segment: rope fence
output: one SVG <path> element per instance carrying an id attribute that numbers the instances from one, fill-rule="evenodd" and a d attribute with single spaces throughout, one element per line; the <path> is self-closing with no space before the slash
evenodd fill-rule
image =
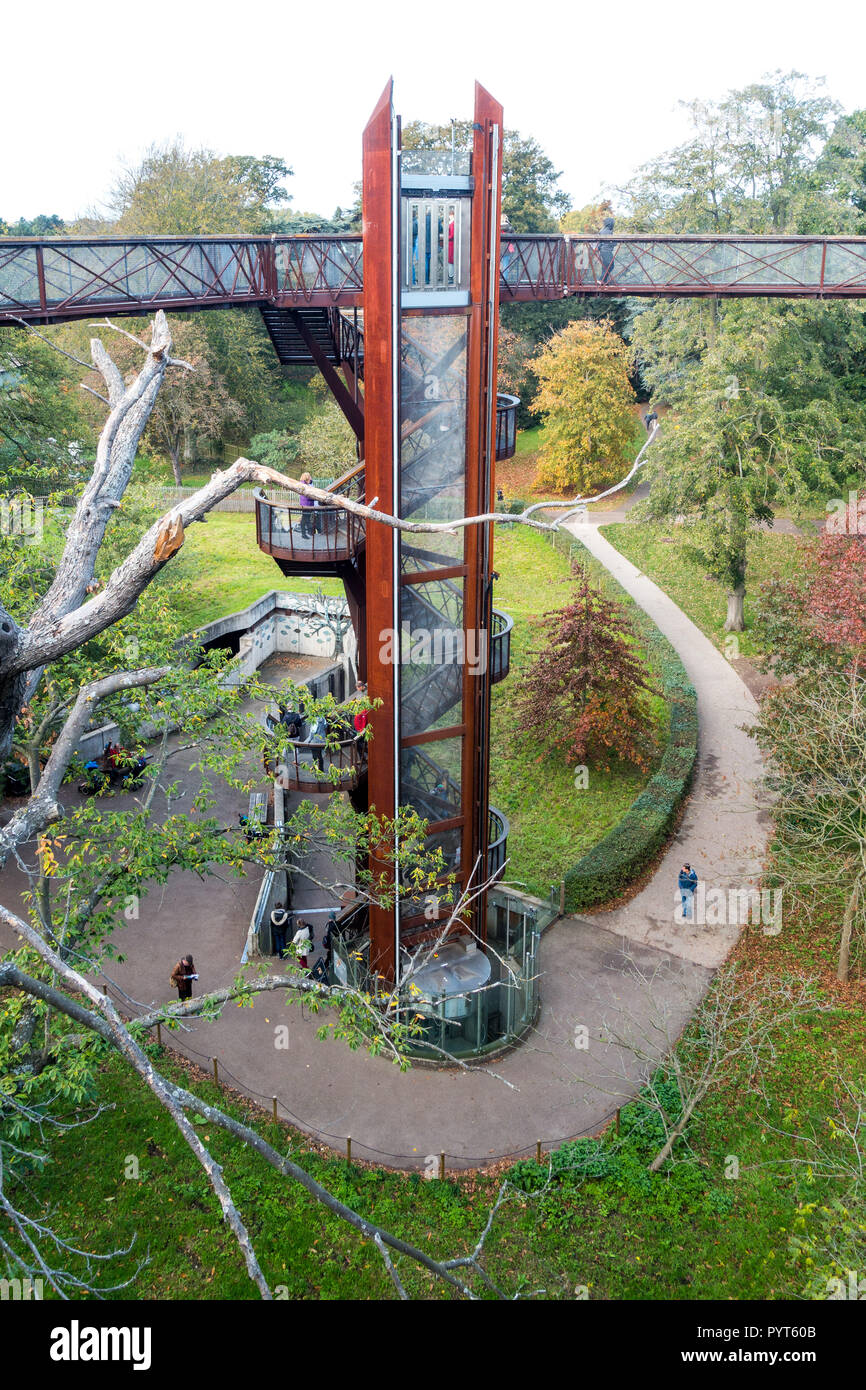
<path id="1" fill-rule="evenodd" d="M 248 1097 L 276 1122 L 286 1118 L 307 1136 L 332 1148 L 339 1146 L 344 1149 L 347 1162 L 352 1162 L 357 1150 L 365 1151 L 360 1157 L 370 1162 L 386 1161 L 384 1166 L 424 1167 L 426 1159 L 416 1154 L 392 1153 L 367 1144 L 352 1135 L 324 1131 L 295 1113 L 281 1096 L 261 1093 L 239 1078 L 217 1057 L 202 1053 L 186 1041 L 174 1037 L 169 1042 L 163 1037 L 161 1022 L 151 1025 L 157 1044 L 188 1060 L 197 1059 L 203 1071 L 209 1071 L 215 1084 L 223 1087 L 231 1080 L 234 1088 Z M 474 1155 L 450 1154 L 455 1166 L 466 1169 L 487 1167 L 505 1161 L 533 1157 L 540 1163 L 544 1152 L 581 1138 L 598 1137 L 612 1120 L 619 1131 L 621 1105 L 585 1129 L 555 1138 L 540 1138 L 520 1148 L 497 1154 Z M 444 1177 L 447 1151 L 439 1150 L 432 1156 L 438 1159 L 440 1177 Z M 106 992 L 113 992 L 110 984 Z"/>

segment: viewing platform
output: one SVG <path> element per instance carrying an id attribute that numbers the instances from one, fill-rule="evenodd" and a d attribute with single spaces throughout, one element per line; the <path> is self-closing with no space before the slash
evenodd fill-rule
<path id="1" fill-rule="evenodd" d="M 282 738 L 283 729 L 279 721 L 268 715 L 266 721 L 266 727 L 273 737 L 277 754 L 274 770 L 274 777 L 284 789 L 311 794 L 331 794 L 336 790 L 350 790 L 356 786 L 367 767 L 367 740 L 352 731 L 351 736 L 335 738 L 333 726 L 329 729 L 325 739 L 312 738 L 306 721 L 302 727 L 303 737 L 298 739 Z"/>
<path id="2" fill-rule="evenodd" d="M 497 880 L 501 878 L 504 872 L 507 855 L 507 840 L 510 827 L 507 817 L 500 811 L 492 806 L 488 806 L 488 837 L 487 870 L 489 878 Z"/>
<path id="3" fill-rule="evenodd" d="M 510 667 L 510 649 L 513 619 L 508 615 L 493 608 L 491 615 L 490 640 L 490 677 L 493 685 L 508 677 Z"/>

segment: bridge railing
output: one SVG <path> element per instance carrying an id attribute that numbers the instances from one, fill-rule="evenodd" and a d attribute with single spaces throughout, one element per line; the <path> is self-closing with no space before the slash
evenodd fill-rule
<path id="1" fill-rule="evenodd" d="M 866 242 L 862 239 L 787 237 L 698 236 L 568 237 L 568 293 L 584 290 L 649 294 L 661 291 L 694 293 L 702 288 L 711 293 L 734 295 L 810 295 L 847 296 L 866 293 Z"/>
<path id="2" fill-rule="evenodd" d="M 152 308 L 179 308 L 229 302 L 260 301 L 271 294 L 271 248 L 268 239 L 246 238 L 117 238 L 28 241 L 0 240 L 0 315 L 26 311 L 29 318 L 37 308 L 41 316 L 62 318 L 91 317 L 96 313 L 146 312 Z"/>
<path id="3" fill-rule="evenodd" d="M 276 292 L 280 297 L 289 297 L 299 305 L 314 302 L 320 305 L 324 299 L 334 304 L 356 303 L 363 288 L 363 249 L 361 236 L 315 236 L 315 237 L 274 238 Z"/>
<path id="4" fill-rule="evenodd" d="M 0 238 L 0 319 L 67 320 L 105 314 L 145 314 L 156 308 L 176 309 L 257 303 L 346 307 L 363 302 L 363 253 L 361 236 L 254 237 L 50 238 L 44 240 Z M 866 238 L 663 235 L 531 235 L 506 232 L 500 240 L 500 300 L 553 299 L 580 292 L 601 295 L 764 295 L 784 297 L 866 297 Z"/>
<path id="5" fill-rule="evenodd" d="M 500 252 L 500 300 L 505 303 L 510 298 L 556 298 L 562 295 L 565 283 L 567 242 L 563 235 L 535 235 L 507 233 L 501 237 Z"/>

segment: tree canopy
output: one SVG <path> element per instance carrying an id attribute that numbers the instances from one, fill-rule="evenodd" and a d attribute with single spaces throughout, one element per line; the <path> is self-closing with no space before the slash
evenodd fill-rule
<path id="1" fill-rule="evenodd" d="M 180 139 L 161 145 L 152 145 L 138 166 L 129 166 L 119 174 L 108 200 L 114 233 L 145 235 L 263 233 L 271 229 L 271 207 L 289 202 L 290 196 L 282 183 L 292 172 L 280 158 L 230 155 L 221 158 L 208 149 L 187 149 Z"/>
<path id="2" fill-rule="evenodd" d="M 570 488 L 584 493 L 612 483 L 621 475 L 627 448 L 634 433 L 634 393 L 629 378 L 632 354 L 607 321 L 575 321 L 553 337 L 532 362 L 540 387 L 531 407 L 542 416 L 546 428 L 539 457 L 538 482 L 562 492 Z"/>

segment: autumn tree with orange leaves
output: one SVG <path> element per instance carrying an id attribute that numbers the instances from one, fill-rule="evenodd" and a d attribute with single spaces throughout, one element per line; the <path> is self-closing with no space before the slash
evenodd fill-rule
<path id="1" fill-rule="evenodd" d="M 542 416 L 545 426 L 544 441 L 540 451 L 537 479 L 540 486 L 560 491 L 588 492 L 610 484 L 621 476 L 635 425 L 634 408 L 635 396 L 629 377 L 632 366 L 632 353 L 607 320 L 574 321 L 553 337 L 532 364 L 540 386 L 531 408 Z"/>

